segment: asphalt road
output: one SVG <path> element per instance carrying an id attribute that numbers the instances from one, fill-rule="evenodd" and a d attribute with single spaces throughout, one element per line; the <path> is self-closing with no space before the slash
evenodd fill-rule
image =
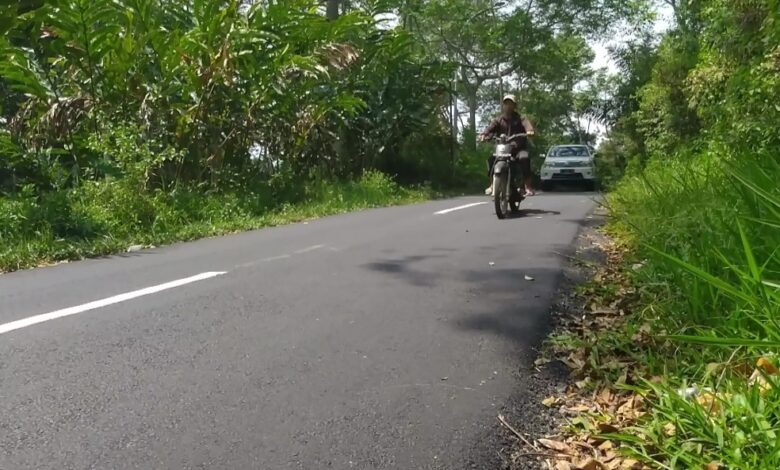
<path id="1" fill-rule="evenodd" d="M 463 198 L 355 213 L 287 226 L 0 276 L 0 469 L 158 469 L 203 468 L 226 469 L 430 469 L 484 468 L 472 457 L 479 454 L 503 404 L 525 384 L 518 364 L 530 357 L 548 323 L 548 308 L 561 274 L 563 257 L 594 204 L 590 194 L 543 194 L 524 203 L 524 216 L 499 222 L 484 198 Z M 476 203 L 482 204 L 440 214 L 436 212 Z"/>

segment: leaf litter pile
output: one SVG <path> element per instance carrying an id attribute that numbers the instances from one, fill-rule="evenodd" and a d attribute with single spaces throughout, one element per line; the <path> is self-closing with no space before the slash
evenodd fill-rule
<path id="1" fill-rule="evenodd" d="M 571 383 L 554 395 L 543 399 L 542 405 L 557 411 L 564 425 L 557 435 L 539 438 L 532 442 L 523 437 L 500 416 L 499 420 L 520 438 L 520 445 L 515 452 L 515 458 L 537 456 L 539 467 L 558 470 L 637 469 L 647 468 L 637 460 L 622 453 L 619 444 L 610 436 L 620 433 L 645 413 L 643 396 L 620 388 L 636 379 L 636 364 L 628 357 L 615 354 L 611 357 L 599 357 L 598 372 L 595 368 L 588 345 L 594 344 L 601 331 L 617 329 L 623 323 L 635 297 L 635 291 L 628 283 L 620 268 L 624 255 L 624 249 L 601 234 L 591 233 L 584 238 L 591 245 L 586 249 L 599 251 L 604 263 L 590 264 L 591 282 L 579 288 L 573 302 L 578 308 L 554 309 L 555 335 L 544 355 L 534 362 L 538 368 L 554 360 L 563 363 L 570 371 Z M 644 341 L 650 336 L 649 328 L 636 331 L 634 341 Z"/>
<path id="2" fill-rule="evenodd" d="M 645 364 L 637 362 L 648 349 L 664 354 L 675 346 L 663 338 L 668 332 L 657 329 L 634 313 L 640 306 L 639 297 L 627 272 L 642 269 L 643 263 L 626 265 L 629 249 L 600 232 L 592 231 L 584 235 L 586 248 L 573 259 L 587 274 L 590 281 L 578 286 L 570 298 L 556 304 L 553 310 L 554 332 L 535 364 L 538 371 L 554 362 L 562 363 L 569 372 L 569 382 L 541 401 L 556 417 L 557 429 L 554 434 L 533 439 L 522 433 L 502 416 L 497 416 L 501 425 L 517 439 L 507 464 L 510 469 L 540 468 L 553 470 L 640 469 L 658 468 L 645 463 L 664 461 L 663 450 L 653 446 L 660 439 L 673 439 L 678 430 L 673 417 L 656 424 L 660 436 L 648 437 L 649 423 L 653 418 L 649 400 L 656 400 L 661 393 L 671 394 L 699 407 L 706 414 L 716 413 L 730 394 L 696 386 L 670 391 L 662 387 L 663 379 L 650 373 Z M 726 368 L 742 377 L 745 384 L 764 395 L 780 377 L 780 371 L 768 358 L 760 357 L 757 361 L 734 364 L 707 364 L 707 371 L 724 374 Z M 716 460 L 706 459 L 700 464 L 673 468 L 726 469 Z M 637 448 L 655 450 L 655 455 L 637 455 Z M 592 258 L 595 251 L 601 262 L 584 261 L 578 257 Z"/>

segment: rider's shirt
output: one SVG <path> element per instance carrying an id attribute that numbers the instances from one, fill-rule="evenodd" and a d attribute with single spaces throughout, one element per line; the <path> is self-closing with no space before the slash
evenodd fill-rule
<path id="1" fill-rule="evenodd" d="M 519 114 L 515 112 L 508 118 L 502 115 L 494 120 L 488 127 L 484 133 L 488 135 L 498 135 L 502 134 L 509 136 L 516 134 L 526 134 L 526 129 L 523 123 L 524 119 Z M 527 137 L 522 137 L 513 140 L 516 144 L 513 154 L 522 151 L 528 151 L 529 146 Z"/>

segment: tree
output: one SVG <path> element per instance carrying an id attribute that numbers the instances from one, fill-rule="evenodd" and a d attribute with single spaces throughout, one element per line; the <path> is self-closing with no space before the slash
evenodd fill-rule
<path id="1" fill-rule="evenodd" d="M 216 188 L 229 175 L 243 173 L 251 165 L 249 149 L 258 145 L 292 171 L 319 171 L 332 176 L 348 176 L 396 157 L 401 146 L 438 117 L 443 69 L 439 62 L 430 62 L 405 32 L 378 30 L 372 14 L 355 9 L 335 18 L 311 14 L 321 0 L 287 0 L 283 2 L 247 2 L 236 0 L 64 0 L 50 3 L 31 15 L 13 12 L 8 44 L 0 50 L 0 89 L 12 88 L 13 94 L 3 93 L 2 112 L 14 142 L 21 145 L 22 155 L 41 154 L 54 155 L 52 164 L 63 168 L 70 179 L 65 184 L 78 185 L 81 178 L 98 179 L 106 172 L 142 175 L 144 186 L 166 186 L 207 181 Z M 149 151 L 120 158 L 112 154 L 112 142 L 136 140 Z"/>
<path id="2" fill-rule="evenodd" d="M 476 123 L 483 88 L 497 82 L 497 96 L 505 89 L 521 89 L 529 82 L 543 76 L 556 76 L 581 68 L 581 51 L 559 46 L 574 43 L 587 49 L 584 39 L 605 31 L 621 19 L 632 19 L 641 15 L 641 5 L 609 0 L 585 0 L 573 6 L 568 2 L 556 0 L 535 1 L 451 0 L 434 0 L 424 3 L 405 4 L 404 24 L 415 24 L 415 31 L 439 56 L 457 65 L 457 91 L 466 104 L 469 113 L 468 126 L 474 130 Z M 570 88 L 579 81 L 576 77 L 569 77 Z M 550 75 L 551 63 L 561 67 Z M 569 67 L 568 60 L 574 61 L 574 67 Z M 473 148 L 474 141 L 466 143 Z"/>
<path id="3" fill-rule="evenodd" d="M 340 13 L 340 0 L 326 0 L 326 16 L 329 20 L 333 20 L 337 19 Z"/>

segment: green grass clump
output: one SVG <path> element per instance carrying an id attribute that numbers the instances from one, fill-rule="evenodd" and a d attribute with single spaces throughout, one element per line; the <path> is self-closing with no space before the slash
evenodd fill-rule
<path id="1" fill-rule="evenodd" d="M 756 368 L 756 359 L 764 358 L 778 365 L 774 357 L 780 347 L 780 159 L 745 153 L 729 158 L 709 152 L 669 159 L 652 161 L 642 173 L 624 178 L 609 198 L 614 220 L 610 228 L 615 235 L 630 241 L 637 259 L 645 260 L 644 266 L 632 275 L 641 293 L 642 312 L 633 318 L 633 324 L 652 323 L 654 331 L 666 331 L 665 347 L 643 351 L 637 356 L 648 375 L 660 375 L 664 380 L 659 384 L 648 382 L 640 386 L 650 405 L 650 413 L 634 428 L 628 442 L 639 456 L 661 468 L 701 468 L 713 460 L 733 469 L 780 469 L 780 389 L 774 372 Z M 680 395 L 679 390 L 694 386 L 697 392 Z"/>
<path id="2" fill-rule="evenodd" d="M 38 194 L 30 187 L 14 197 L 0 198 L 0 272 L 16 270 L 53 262 L 122 252 L 132 245 L 158 245 L 239 231 L 289 223 L 366 208 L 419 202 L 437 196 L 433 190 L 425 186 L 410 187 L 400 186 L 384 173 L 366 172 L 359 180 L 338 182 L 329 181 L 309 182 L 298 188 L 269 182 L 235 192 L 204 192 L 194 188 L 178 189 L 171 192 L 141 190 L 128 179 L 107 179 L 97 182 L 86 182 L 73 189 Z"/>

